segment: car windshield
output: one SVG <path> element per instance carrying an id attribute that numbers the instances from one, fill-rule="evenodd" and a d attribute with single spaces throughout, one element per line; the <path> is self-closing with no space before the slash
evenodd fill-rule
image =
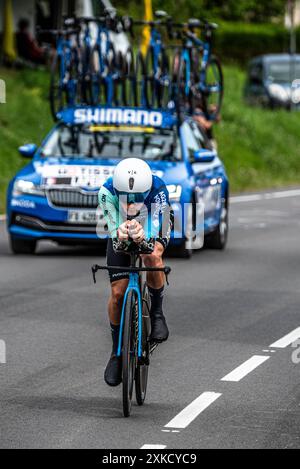
<path id="1" fill-rule="evenodd" d="M 300 62 L 290 62 L 286 62 L 274 62 L 269 64 L 267 70 L 268 81 L 269 80 L 276 83 L 288 83 L 296 79 L 300 79 Z"/>
<path id="2" fill-rule="evenodd" d="M 181 159 L 180 145 L 175 130 L 168 130 L 149 128 L 112 127 L 91 125 L 87 126 L 68 126 L 63 124 L 56 128 L 42 148 L 42 155 L 46 157 L 61 157 L 74 158 L 79 157 L 111 159 L 121 159 L 127 157 L 132 157 L 141 158 L 147 160 L 169 160 L 176 161 Z"/>

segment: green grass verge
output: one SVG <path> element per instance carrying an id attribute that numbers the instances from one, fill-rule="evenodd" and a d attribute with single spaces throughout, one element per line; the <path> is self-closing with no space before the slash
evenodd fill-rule
<path id="1" fill-rule="evenodd" d="M 219 146 L 220 155 L 225 163 L 233 192 L 247 191 L 257 189 L 281 187 L 300 183 L 300 114 L 296 112 L 288 112 L 284 110 L 278 110 L 274 111 L 246 105 L 243 99 L 243 89 L 245 81 L 245 73 L 235 66 L 225 66 L 224 70 L 225 80 L 225 95 L 222 116 L 222 122 L 216 126 L 215 133 Z"/>
<path id="2" fill-rule="evenodd" d="M 225 66 L 225 96 L 221 123 L 217 125 L 215 133 L 218 141 L 220 154 L 225 163 L 230 180 L 232 192 L 248 191 L 257 189 L 281 187 L 300 183 L 300 141 L 299 134 L 300 114 L 283 111 L 273 111 L 249 107 L 243 102 L 243 88 L 246 74 L 239 68 L 235 66 Z M 0 104 L 0 213 L 5 212 L 5 193 L 8 182 L 18 169 L 27 164 L 19 155 L 17 149 L 21 144 L 34 142 L 39 145 L 53 124 L 50 114 L 47 98 L 48 93 L 49 77 L 46 72 L 29 70 L 19 71 L 0 69 L 0 77 L 6 81 L 7 89 L 7 104 Z"/>
<path id="3" fill-rule="evenodd" d="M 6 84 L 6 104 L 0 104 L 0 214 L 5 211 L 5 194 L 8 182 L 18 169 L 25 165 L 26 161 L 22 159 L 18 152 L 18 147 L 25 143 L 35 143 L 40 144 L 47 132 L 51 129 L 52 121 L 50 114 L 49 106 L 47 102 L 47 96 L 49 92 L 49 74 L 44 71 L 26 70 L 18 71 L 14 70 L 0 69 L 0 78 L 5 80 Z"/>

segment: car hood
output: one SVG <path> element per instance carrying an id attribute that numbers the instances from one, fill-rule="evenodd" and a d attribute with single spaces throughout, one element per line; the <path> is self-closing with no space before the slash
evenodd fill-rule
<path id="1" fill-rule="evenodd" d="M 39 158 L 34 160 L 27 166 L 17 173 L 16 179 L 23 179 L 47 186 L 58 185 L 69 185 L 75 187 L 79 187 L 91 190 L 99 189 L 109 177 L 113 175 L 114 169 L 120 160 L 110 160 L 53 158 L 41 159 Z M 154 162 L 148 161 L 149 164 L 154 174 L 163 179 L 166 184 L 182 183 L 188 179 L 188 172 L 186 166 L 183 162 Z"/>

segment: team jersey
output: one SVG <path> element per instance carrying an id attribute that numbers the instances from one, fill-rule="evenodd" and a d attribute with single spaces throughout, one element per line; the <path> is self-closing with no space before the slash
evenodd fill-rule
<path id="1" fill-rule="evenodd" d="M 120 225 L 127 220 L 135 219 L 142 225 L 145 231 L 146 240 L 155 239 L 165 240 L 164 244 L 169 242 L 173 221 L 173 214 L 169 200 L 169 193 L 163 180 L 156 176 L 153 176 L 153 180 L 152 187 L 140 211 L 134 216 L 130 216 L 123 211 L 120 205 L 118 196 L 115 192 L 113 186 L 113 179 L 111 176 L 101 188 L 98 196 L 99 206 L 102 211 L 107 224 L 109 233 L 111 238 L 117 238 L 117 230 Z"/>

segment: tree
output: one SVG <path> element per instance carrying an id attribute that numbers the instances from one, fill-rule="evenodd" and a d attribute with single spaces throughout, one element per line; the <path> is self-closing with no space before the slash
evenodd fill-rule
<path id="1" fill-rule="evenodd" d="M 160 9 L 166 11 L 178 20 L 183 20 L 192 17 L 206 17 L 211 20 L 220 18 L 225 20 L 234 21 L 264 22 L 268 22 L 275 18 L 283 19 L 287 0 L 175 0 L 152 0 L 153 4 L 153 10 Z M 114 0 L 113 3 L 123 13 L 125 9 L 127 13 L 141 16 L 143 13 L 143 0 L 128 0 L 124 7 L 124 0 Z"/>

